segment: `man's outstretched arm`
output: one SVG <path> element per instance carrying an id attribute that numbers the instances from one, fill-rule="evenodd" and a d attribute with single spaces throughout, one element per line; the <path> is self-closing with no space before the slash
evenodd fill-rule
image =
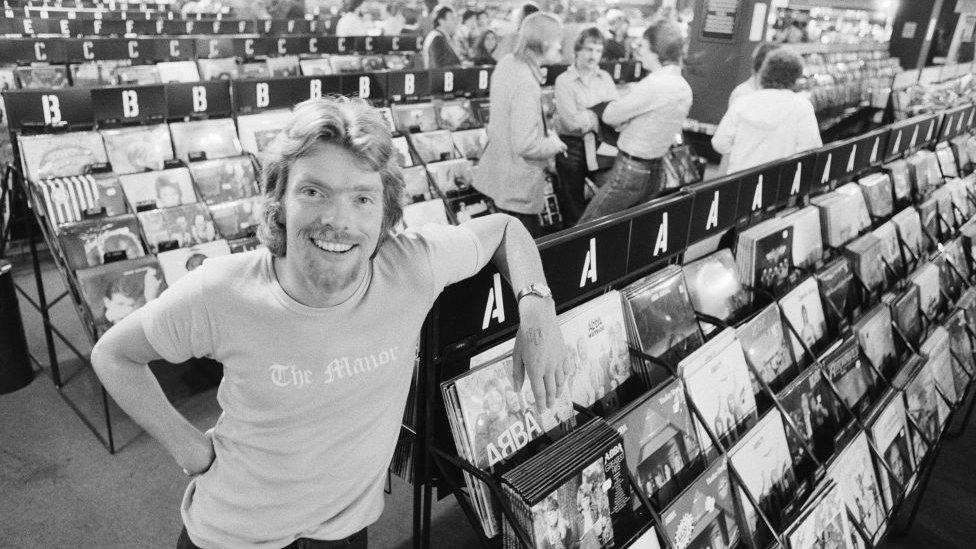
<path id="1" fill-rule="evenodd" d="M 516 387 L 520 387 L 527 374 L 538 406 L 554 406 L 556 396 L 567 376 L 564 344 L 556 320 L 554 303 L 552 299 L 529 295 L 518 302 L 520 324 L 517 332 L 514 353 L 515 377 Z M 466 222 L 462 225 L 471 230 L 478 239 L 486 260 L 490 259 L 516 292 L 534 283 L 547 284 L 537 246 L 529 233 L 517 219 L 503 214 L 493 214 Z"/>
<path id="2" fill-rule="evenodd" d="M 209 467 L 213 460 L 214 452 L 211 440 L 182 416 L 167 399 L 154 375 L 147 366 L 150 361 L 162 359 L 148 341 L 139 319 L 140 315 L 138 311 L 122 320 L 108 331 L 96 344 L 90 356 L 93 368 L 104 386 L 122 409 L 138 424 L 164 446 L 182 468 L 191 474 L 201 473 Z"/>

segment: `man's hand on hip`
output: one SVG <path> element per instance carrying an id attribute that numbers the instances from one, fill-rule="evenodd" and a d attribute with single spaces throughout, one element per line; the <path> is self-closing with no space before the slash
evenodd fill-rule
<path id="1" fill-rule="evenodd" d="M 173 453 L 177 462 L 188 476 L 196 476 L 204 473 L 209 470 L 212 465 L 215 458 L 215 454 L 212 436 L 212 430 L 208 430 L 205 434 L 198 431 L 199 437 L 194 437 L 193 442 Z"/>
<path id="2" fill-rule="evenodd" d="M 567 379 L 568 375 L 565 348 L 561 333 L 557 324 L 554 306 L 551 300 L 528 296 L 519 302 L 520 318 L 520 326 L 517 332 L 513 355 L 515 387 L 520 388 L 527 376 L 534 395 L 538 409 L 549 408 L 555 405 L 557 396 Z"/>

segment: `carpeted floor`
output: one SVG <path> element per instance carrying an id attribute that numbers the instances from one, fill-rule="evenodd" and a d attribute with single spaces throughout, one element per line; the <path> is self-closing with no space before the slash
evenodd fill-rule
<path id="1" fill-rule="evenodd" d="M 116 422 L 116 438 L 124 447 L 115 456 L 109 454 L 71 409 L 45 374 L 41 374 L 29 387 L 0 398 L 0 547 L 26 548 L 149 547 L 173 547 L 181 525 L 177 508 L 186 482 L 176 465 L 154 440 L 138 431 L 124 419 Z M 972 547 L 976 538 L 976 479 L 972 464 L 976 463 L 976 428 L 970 426 L 961 438 L 946 443 L 929 490 L 924 494 L 918 519 L 906 536 L 889 539 L 885 547 L 897 548 L 938 547 Z M 394 477 L 383 517 L 370 530 L 370 546 L 378 549 L 409 546 L 411 536 L 412 488 Z M 476 547 L 477 537 L 452 498 L 435 504 L 432 547 Z M 90 373 L 70 361 L 64 368 L 64 376 L 74 375 L 64 392 L 94 424 L 102 425 L 100 392 Z M 178 395 L 180 410 L 202 429 L 211 426 L 219 414 L 212 389 L 194 396 Z M 53 322 L 83 351 L 89 349 L 71 302 L 65 298 L 52 309 Z M 46 361 L 45 346 L 39 315 L 21 300 L 31 350 Z M 174 378 L 187 387 L 208 381 L 178 369 L 158 373 Z M 34 291 L 32 272 L 21 262 L 14 278 L 30 292 Z M 60 279 L 50 267 L 44 272 L 50 298 L 57 296 Z M 65 345 L 58 343 L 59 356 L 68 357 Z"/>

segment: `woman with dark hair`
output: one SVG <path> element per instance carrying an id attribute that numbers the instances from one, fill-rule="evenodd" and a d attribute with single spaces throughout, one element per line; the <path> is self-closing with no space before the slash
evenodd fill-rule
<path id="1" fill-rule="evenodd" d="M 782 47 L 769 53 L 760 69 L 759 78 L 760 89 L 737 99 L 730 107 L 721 121 L 712 140 L 713 149 L 728 157 L 728 172 L 732 173 L 821 146 L 822 142 L 813 106 L 808 99 L 792 91 L 803 70 L 802 59 L 788 48 Z"/>
<path id="2" fill-rule="evenodd" d="M 497 49 L 498 43 L 498 38 L 495 32 L 489 29 L 485 29 L 478 37 L 474 45 L 472 61 L 475 65 L 493 65 L 497 63 L 496 59 L 492 56 Z"/>
<path id="3" fill-rule="evenodd" d="M 679 134 L 692 104 L 692 90 L 681 74 L 685 45 L 681 29 L 673 22 L 664 20 L 648 27 L 641 38 L 637 55 L 650 74 L 634 85 L 630 92 L 607 105 L 602 114 L 603 121 L 620 129 L 617 145 L 619 153 L 605 183 L 590 202 L 580 220 L 584 222 L 629 208 L 660 195 L 665 185 L 665 173 L 662 166 L 662 160 Z"/>

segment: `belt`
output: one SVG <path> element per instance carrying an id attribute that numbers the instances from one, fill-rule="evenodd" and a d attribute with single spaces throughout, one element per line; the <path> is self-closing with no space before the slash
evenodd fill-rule
<path id="1" fill-rule="evenodd" d="M 662 158 L 659 157 L 650 159 L 636 156 L 628 153 L 622 150 L 618 150 L 619 155 L 627 159 L 645 163 L 656 164 L 661 162 Z"/>

